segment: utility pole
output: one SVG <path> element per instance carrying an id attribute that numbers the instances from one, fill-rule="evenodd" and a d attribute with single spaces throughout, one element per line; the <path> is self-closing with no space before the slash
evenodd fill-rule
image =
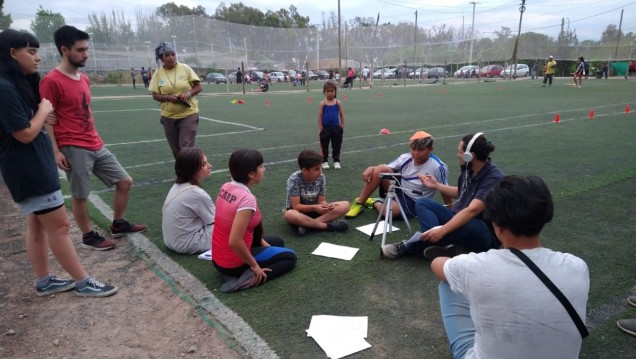
<path id="1" fill-rule="evenodd" d="M 618 55 L 618 51 L 619 47 L 620 39 L 622 25 L 623 15 L 623 10 L 624 12 L 623 8 L 621 11 L 621 15 L 618 29 L 617 38 L 617 42 L 616 46 L 614 59 L 616 60 Z M 628 71 L 629 73 L 629 68 Z"/>
<path id="2" fill-rule="evenodd" d="M 471 39 L 469 57 L 469 65 L 472 65 L 473 51 L 474 33 L 474 29 L 475 9 L 475 5 L 478 3 L 473 1 L 474 2 L 470 2 L 473 6 L 472 18 L 471 33 Z"/>
<path id="3" fill-rule="evenodd" d="M 520 18 L 518 30 L 518 35 L 515 41 L 515 43 L 513 51 L 512 62 L 511 66 L 514 66 L 514 70 L 510 67 L 509 80 L 510 82 L 514 75 L 515 78 L 516 76 L 517 62 L 517 56 L 518 44 L 520 36 L 520 32 L 521 28 L 523 12 L 526 10 L 525 5 L 525 0 L 522 0 L 522 3 L 519 9 L 520 13 Z"/>
<path id="4" fill-rule="evenodd" d="M 413 54 L 413 59 L 415 60 L 416 56 L 416 52 L 417 34 L 417 27 L 418 29 L 417 23 L 417 19 L 418 13 L 416 9 L 415 14 L 415 20 L 414 35 Z"/>

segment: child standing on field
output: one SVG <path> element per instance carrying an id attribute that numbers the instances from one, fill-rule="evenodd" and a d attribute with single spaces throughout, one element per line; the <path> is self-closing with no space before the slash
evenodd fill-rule
<path id="1" fill-rule="evenodd" d="M 336 98 L 337 88 L 337 83 L 333 81 L 329 80 L 324 82 L 323 91 L 325 96 L 324 100 L 320 102 L 318 116 L 318 122 L 320 143 L 322 151 L 322 169 L 329 169 L 329 144 L 331 141 L 332 147 L 332 155 L 334 163 L 334 169 L 341 169 L 340 160 L 340 152 L 343 138 L 344 124 L 345 121 L 343 107 L 341 101 Z"/>
<path id="2" fill-rule="evenodd" d="M 306 228 L 328 231 L 332 232 L 348 230 L 348 225 L 344 220 L 337 220 L 344 216 L 349 209 L 349 203 L 346 201 L 326 202 L 326 178 L 321 169 L 322 156 L 317 152 L 310 150 L 303 150 L 298 158 L 299 171 L 294 172 L 287 181 L 287 194 L 286 205 L 283 218 L 291 225 L 298 226 L 298 232 L 301 237 L 306 233 Z"/>

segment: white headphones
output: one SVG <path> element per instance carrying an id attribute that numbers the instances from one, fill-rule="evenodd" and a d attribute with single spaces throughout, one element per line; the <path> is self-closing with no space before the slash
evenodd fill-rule
<path id="1" fill-rule="evenodd" d="M 483 133 L 481 132 L 477 132 L 472 138 L 467 145 L 465 151 L 462 155 L 462 159 L 466 162 L 471 162 L 474 158 L 472 152 L 471 154 L 471 149 L 475 141 L 478 137 L 483 135 Z"/>

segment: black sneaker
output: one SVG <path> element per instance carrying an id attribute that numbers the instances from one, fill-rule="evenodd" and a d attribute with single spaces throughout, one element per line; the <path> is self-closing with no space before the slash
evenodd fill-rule
<path id="1" fill-rule="evenodd" d="M 424 249 L 423 254 L 426 259 L 432 260 L 438 257 L 449 257 L 451 258 L 459 254 L 458 248 L 454 245 L 451 244 L 446 246 L 431 246 Z"/>
<path id="2" fill-rule="evenodd" d="M 337 221 L 332 221 L 327 223 L 327 231 L 332 232 L 344 232 L 344 231 L 348 230 L 349 226 L 348 226 L 347 222 L 346 222 L 342 220 L 335 220 Z"/>
<path id="3" fill-rule="evenodd" d="M 77 285 L 76 290 L 76 296 L 95 297 L 104 297 L 112 295 L 118 292 L 118 287 L 111 285 L 107 283 L 103 283 L 98 281 L 94 278 L 90 277 L 88 281 L 82 286 Z"/>
<path id="4" fill-rule="evenodd" d="M 36 291 L 38 296 L 48 296 L 46 295 L 67 291 L 73 289 L 76 285 L 75 281 L 71 279 L 63 279 L 53 276 L 49 280 L 45 285 L 41 285 L 36 284 Z"/>
<path id="5" fill-rule="evenodd" d="M 392 244 L 388 244 L 381 247 L 381 258 L 391 259 L 395 259 L 406 255 L 406 248 L 405 241 L 401 242 Z"/>
<path id="6" fill-rule="evenodd" d="M 83 240 L 81 247 L 83 248 L 101 251 L 108 250 L 113 248 L 117 245 L 113 241 L 106 239 L 101 236 L 95 231 L 91 231 L 90 233 L 83 235 L 82 242 Z"/>
<path id="7" fill-rule="evenodd" d="M 129 233 L 141 233 L 147 231 L 147 225 L 143 224 L 132 224 L 122 218 L 121 220 L 115 220 L 111 226 L 110 225 L 111 231 L 111 236 L 114 238 L 118 238 L 123 236 Z"/>

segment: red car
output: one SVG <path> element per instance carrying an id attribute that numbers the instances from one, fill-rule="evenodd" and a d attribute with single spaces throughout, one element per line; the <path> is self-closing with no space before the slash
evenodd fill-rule
<path id="1" fill-rule="evenodd" d="M 485 77 L 490 78 L 495 77 L 499 77 L 504 68 L 502 65 L 492 64 L 494 65 L 488 65 L 482 68 L 479 73 L 480 73 L 480 77 Z"/>

